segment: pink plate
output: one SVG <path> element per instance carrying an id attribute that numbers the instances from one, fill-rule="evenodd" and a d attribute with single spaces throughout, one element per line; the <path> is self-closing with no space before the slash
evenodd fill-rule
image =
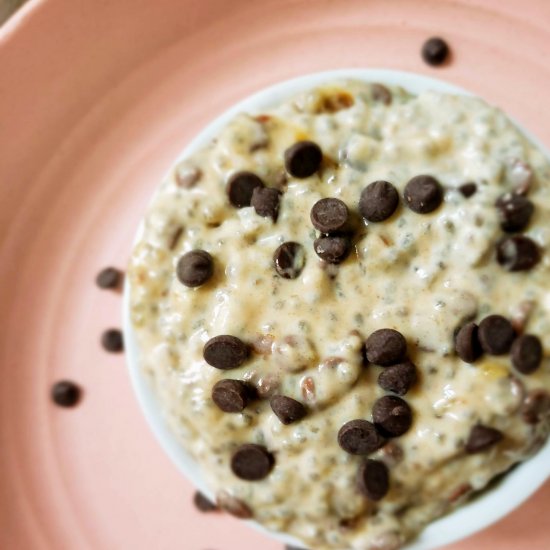
<path id="1" fill-rule="evenodd" d="M 96 289 L 92 279 L 104 265 L 125 266 L 134 232 L 145 205 L 167 167 L 200 128 L 237 100 L 272 83 L 306 73 L 342 67 L 387 67 L 438 76 L 497 103 L 550 147 L 550 112 L 546 108 L 550 77 L 550 1 L 541 0 L 511 0 L 202 0 L 34 0 L 0 30 L 0 354 L 0 548 L 8 550 L 257 550 L 281 550 L 281 545 L 228 517 L 197 514 L 191 503 L 193 490 L 156 444 L 134 399 L 122 356 L 108 355 L 98 345 L 99 334 L 107 327 L 120 325 L 121 295 Z M 546 484 L 533 498 L 506 519 L 474 537 L 449 547 L 455 550 L 476 548 L 544 550 L 550 547 L 546 518 L 550 497 L 550 484 Z M 423 40 L 431 34 L 442 34 L 454 47 L 452 63 L 436 70 L 422 64 L 417 52 Z M 86 389 L 81 405 L 71 411 L 52 407 L 47 396 L 52 382 L 60 378 L 74 379 Z"/>

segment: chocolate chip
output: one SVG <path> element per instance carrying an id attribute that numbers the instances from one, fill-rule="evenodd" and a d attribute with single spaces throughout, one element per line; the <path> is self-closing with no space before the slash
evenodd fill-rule
<path id="1" fill-rule="evenodd" d="M 501 240 L 497 246 L 497 260 L 499 264 L 509 271 L 524 271 L 532 269 L 540 260 L 541 254 L 537 244 L 530 238 L 520 235 L 508 237 Z"/>
<path id="2" fill-rule="evenodd" d="M 320 237 L 314 240 L 314 249 L 317 255 L 323 260 L 331 264 L 338 264 L 345 260 L 351 250 L 351 242 L 349 238 L 345 236 L 328 236 L 326 237 Z"/>
<path id="3" fill-rule="evenodd" d="M 479 328 L 476 323 L 470 322 L 463 326 L 456 335 L 455 342 L 455 349 L 457 354 L 464 362 L 471 363 L 475 362 L 483 353 L 479 340 L 478 333 Z"/>
<path id="4" fill-rule="evenodd" d="M 412 178 L 407 184 L 404 191 L 405 202 L 410 209 L 417 213 L 424 214 L 430 213 L 439 207 L 443 200 L 443 190 L 439 182 L 434 177 L 427 175 L 420 175 Z"/>
<path id="5" fill-rule="evenodd" d="M 287 149 L 284 154 L 285 166 L 288 173 L 297 178 L 306 178 L 317 172 L 320 167 L 322 159 L 322 152 L 320 148 L 316 143 L 309 141 L 299 141 Z"/>
<path id="6" fill-rule="evenodd" d="M 507 193 L 498 198 L 494 206 L 496 206 L 501 227 L 506 232 L 514 232 L 521 231 L 527 227 L 534 212 L 534 204 L 528 199 L 522 195 L 511 193 Z"/>
<path id="7" fill-rule="evenodd" d="M 371 96 L 374 101 L 383 103 L 385 105 L 390 105 L 392 102 L 392 94 L 390 90 L 385 86 L 379 83 L 375 83 L 371 85 Z"/>
<path id="8" fill-rule="evenodd" d="M 76 405 L 80 399 L 81 393 L 80 387 L 71 381 L 63 380 L 54 384 L 51 389 L 51 397 L 54 403 L 62 407 L 71 407 Z"/>
<path id="9" fill-rule="evenodd" d="M 404 396 L 415 383 L 417 379 L 417 370 L 415 365 L 409 361 L 405 361 L 405 362 L 395 365 L 387 367 L 379 374 L 378 381 L 379 386 L 388 391 Z"/>
<path id="10" fill-rule="evenodd" d="M 214 269 L 212 256 L 207 252 L 203 250 L 193 250 L 183 255 L 179 260 L 176 267 L 176 274 L 179 281 L 187 287 L 197 287 L 203 285 L 212 277 Z"/>
<path id="11" fill-rule="evenodd" d="M 278 216 L 281 192 L 274 188 L 257 187 L 254 188 L 251 200 L 251 204 L 254 208 L 257 214 L 263 217 L 270 217 L 275 222 Z"/>
<path id="12" fill-rule="evenodd" d="M 106 289 L 114 289 L 118 288 L 122 279 L 123 273 L 119 270 L 113 267 L 107 267 L 100 271 L 96 277 L 96 283 L 99 288 Z"/>
<path id="13" fill-rule="evenodd" d="M 386 437 L 396 437 L 402 435 L 408 431 L 412 423 L 412 412 L 408 404 L 402 398 L 395 396 L 385 396 L 378 399 L 375 403 L 372 410 L 374 424 L 380 433 Z"/>
<path id="14" fill-rule="evenodd" d="M 212 338 L 206 343 L 203 349 L 203 357 L 209 365 L 222 370 L 229 370 L 239 367 L 247 358 L 249 354 L 249 347 L 237 337 L 229 335 L 220 335 Z"/>
<path id="15" fill-rule="evenodd" d="M 543 420 L 546 417 L 550 415 L 550 396 L 545 390 L 536 389 L 528 393 L 523 402 L 520 410 L 524 421 L 528 424 L 537 424 Z"/>
<path id="16" fill-rule="evenodd" d="M 464 184 L 463 184 L 458 188 L 461 193 L 465 198 L 469 198 L 474 195 L 477 191 L 477 184 L 473 182 L 468 182 Z"/>
<path id="17" fill-rule="evenodd" d="M 510 322 L 502 316 L 498 315 L 490 315 L 481 321 L 478 331 L 478 336 L 482 349 L 487 353 L 493 355 L 501 355 L 509 352 L 515 337 L 515 332 Z"/>
<path id="18" fill-rule="evenodd" d="M 328 234 L 337 232 L 343 229 L 348 222 L 349 212 L 345 203 L 339 199 L 335 198 L 325 198 L 316 202 L 313 206 L 310 213 L 310 218 L 313 225 L 316 229 L 323 233 Z"/>
<path id="19" fill-rule="evenodd" d="M 388 366 L 396 364 L 402 361 L 405 357 L 407 350 L 407 344 L 405 339 L 401 333 L 393 329 L 379 329 L 371 334 L 367 339 L 365 343 L 365 351 L 367 359 L 370 363 L 382 366 Z"/>
<path id="20" fill-rule="evenodd" d="M 108 329 L 102 333 L 101 338 L 101 343 L 103 347 L 106 351 L 113 352 L 121 352 L 124 348 L 123 340 L 123 336 L 121 331 L 117 329 Z"/>
<path id="21" fill-rule="evenodd" d="M 512 345 L 511 350 L 511 357 L 513 366 L 520 372 L 523 374 L 530 374 L 539 368 L 543 357 L 543 348 L 540 339 L 533 335 L 527 334 L 517 338 Z"/>
<path id="22" fill-rule="evenodd" d="M 240 412 L 246 407 L 250 400 L 251 394 L 251 389 L 243 382 L 239 380 L 228 379 L 224 379 L 217 382 L 212 389 L 212 398 L 214 402 L 222 411 L 230 413 Z"/>
<path id="23" fill-rule="evenodd" d="M 376 460 L 368 459 L 359 467 L 357 481 L 359 491 L 372 501 L 380 501 L 387 493 L 389 489 L 389 474 L 386 465 L 382 462 Z"/>
<path id="24" fill-rule="evenodd" d="M 209 500 L 205 495 L 198 491 L 196 491 L 194 495 L 193 501 L 195 506 L 199 511 L 207 513 L 208 512 L 218 511 L 218 506 L 214 503 Z"/>
<path id="25" fill-rule="evenodd" d="M 254 189 L 258 187 L 263 187 L 264 184 L 260 177 L 251 172 L 243 171 L 232 175 L 228 181 L 227 186 L 227 193 L 231 204 L 238 208 L 246 207 L 251 205 L 251 201 Z"/>
<path id="26" fill-rule="evenodd" d="M 361 419 L 357 419 L 346 422 L 340 429 L 338 433 L 338 443 L 343 450 L 351 454 L 358 455 L 367 455 L 379 449 L 385 442 L 371 422 Z"/>
<path id="27" fill-rule="evenodd" d="M 380 180 L 371 183 L 366 187 L 362 191 L 359 202 L 359 212 L 364 219 L 373 222 L 380 222 L 385 220 L 391 216 L 395 211 L 399 202 L 399 196 L 395 187 L 387 181 Z"/>
<path id="28" fill-rule="evenodd" d="M 499 430 L 479 424 L 473 427 L 471 431 L 465 446 L 465 449 L 468 454 L 472 454 L 484 451 L 495 445 L 502 440 L 503 435 Z"/>
<path id="29" fill-rule="evenodd" d="M 274 464 L 274 460 L 273 456 L 264 446 L 253 444 L 245 444 L 240 446 L 238 450 L 233 455 L 231 459 L 231 468 L 234 474 L 241 479 L 249 481 L 256 481 L 265 478 L 270 472 Z"/>
<path id="30" fill-rule="evenodd" d="M 305 252 L 303 246 L 296 242 L 289 241 L 284 243 L 277 248 L 274 254 L 273 258 L 275 269 L 280 276 L 287 279 L 294 279 L 298 277 L 305 265 Z"/>
<path id="31" fill-rule="evenodd" d="M 288 425 L 300 420 L 306 416 L 307 411 L 304 405 L 298 401 L 289 397 L 280 395 L 273 395 L 270 400 L 270 405 L 273 411 L 283 424 Z"/>
<path id="32" fill-rule="evenodd" d="M 445 62 L 449 53 L 449 46 L 441 37 L 433 37 L 424 42 L 421 52 L 422 57 L 427 64 L 434 66 L 439 66 Z"/>

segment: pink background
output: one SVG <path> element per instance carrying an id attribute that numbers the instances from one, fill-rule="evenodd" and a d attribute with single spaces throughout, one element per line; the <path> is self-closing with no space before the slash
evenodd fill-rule
<path id="1" fill-rule="evenodd" d="M 381 67 L 410 70 L 443 78 L 481 95 L 505 109 L 550 146 L 547 92 L 550 87 L 550 3 L 545 0 L 255 0 L 202 0 L 34 0 L 0 30 L 0 523 L 0 547 L 12 550 L 151 550 L 256 550 L 280 550 L 281 544 L 269 541 L 232 518 L 197 514 L 191 505 L 192 488 L 163 454 L 149 431 L 132 394 L 122 355 L 107 355 L 97 344 L 102 329 L 120 325 L 121 295 L 96 289 L 92 280 L 99 269 L 110 263 L 124 268 L 135 228 L 150 195 L 172 160 L 200 127 L 238 99 L 278 80 L 320 70 L 347 67 Z M 545 525 L 550 492 L 549 483 L 526 504 L 492 528 L 449 548 L 549 549 L 550 532 Z M 439 70 L 422 65 L 418 53 L 422 41 L 431 34 L 445 35 L 454 50 L 452 64 Z M 82 404 L 74 410 L 55 409 L 48 400 L 49 384 L 60 378 L 75 379 L 86 389 Z"/>

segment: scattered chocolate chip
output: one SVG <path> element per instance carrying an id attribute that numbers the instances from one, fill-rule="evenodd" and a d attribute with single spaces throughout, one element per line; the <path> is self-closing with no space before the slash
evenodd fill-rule
<path id="1" fill-rule="evenodd" d="M 449 54 L 449 46 L 441 37 L 432 37 L 424 42 L 421 52 L 423 60 L 428 64 L 432 66 L 438 66 L 443 64 L 446 60 Z"/>
<path id="2" fill-rule="evenodd" d="M 251 201 L 254 189 L 258 187 L 264 187 L 264 184 L 260 177 L 251 172 L 243 171 L 233 174 L 229 179 L 227 185 L 227 193 L 231 204 L 238 208 L 246 207 L 251 205 Z"/>
<path id="3" fill-rule="evenodd" d="M 483 353 L 479 340 L 478 333 L 479 328 L 475 322 L 469 322 L 460 329 L 455 338 L 455 349 L 457 354 L 464 362 L 471 363 L 475 362 Z"/>
<path id="4" fill-rule="evenodd" d="M 374 101 L 383 103 L 385 105 L 390 105 L 392 102 L 392 94 L 390 90 L 385 86 L 379 83 L 375 83 L 371 85 L 371 96 Z"/>
<path id="5" fill-rule="evenodd" d="M 118 288 L 122 279 L 123 273 L 119 270 L 113 267 L 108 267 L 101 270 L 96 277 L 96 283 L 99 288 L 106 289 L 114 289 Z"/>
<path id="6" fill-rule="evenodd" d="M 182 169 L 177 169 L 175 175 L 175 180 L 177 185 L 182 188 L 189 189 L 195 186 L 201 178 L 203 174 L 199 168 L 191 166 L 192 167 L 186 167 Z"/>
<path id="7" fill-rule="evenodd" d="M 222 411 L 230 413 L 240 412 L 246 407 L 250 400 L 251 394 L 251 390 L 246 383 L 239 380 L 228 379 L 224 379 L 217 382 L 212 389 L 212 398 L 214 402 Z"/>
<path id="8" fill-rule="evenodd" d="M 299 141 L 287 149 L 284 154 L 285 168 L 289 174 L 297 178 L 306 178 L 317 172 L 320 167 L 322 159 L 322 152 L 320 148 L 316 143 L 309 141 Z"/>
<path id="9" fill-rule="evenodd" d="M 501 355 L 509 352 L 516 335 L 510 321 L 502 316 L 498 315 L 490 315 L 481 321 L 478 330 L 478 336 L 482 349 L 487 353 L 493 355 Z"/>
<path id="10" fill-rule="evenodd" d="M 278 216 L 281 192 L 275 188 L 258 187 L 254 188 L 251 200 L 251 204 L 254 208 L 257 214 L 263 217 L 271 217 L 274 222 L 276 221 Z"/>
<path id="11" fill-rule="evenodd" d="M 193 250 L 183 255 L 179 260 L 176 267 L 176 274 L 179 281 L 187 287 L 197 287 L 202 285 L 208 281 L 213 275 L 214 268 L 212 256 L 207 252 L 203 250 Z"/>
<path id="12" fill-rule="evenodd" d="M 528 424 L 537 424 L 550 414 L 550 396 L 545 390 L 537 389 L 528 393 L 523 402 L 520 410 L 524 421 Z"/>
<path id="13" fill-rule="evenodd" d="M 358 487 L 361 493 L 371 500 L 378 501 L 382 499 L 387 493 L 389 489 L 389 474 L 386 465 L 382 462 L 376 460 L 368 459 L 359 467 L 357 481 Z"/>
<path id="14" fill-rule="evenodd" d="M 304 405 L 298 401 L 289 397 L 280 395 L 273 395 L 270 400 L 270 405 L 273 411 L 283 424 L 288 425 L 300 420 L 306 416 L 307 411 Z"/>
<path id="15" fill-rule="evenodd" d="M 255 481 L 260 480 L 266 477 L 272 469 L 274 464 L 274 457 L 264 446 L 253 444 L 242 444 L 239 448 L 233 455 L 231 459 L 231 468 L 234 474 L 241 479 L 249 481 Z"/>
<path id="16" fill-rule="evenodd" d="M 335 233 L 342 230 L 347 224 L 349 216 L 349 212 L 345 203 L 339 199 L 335 198 L 325 198 L 316 202 L 313 206 L 310 213 L 310 218 L 313 225 L 316 229 L 325 234 Z"/>
<path id="17" fill-rule="evenodd" d="M 362 191 L 359 202 L 359 212 L 364 219 L 373 222 L 380 222 L 385 220 L 391 216 L 395 211 L 399 202 L 399 196 L 395 187 L 387 181 L 380 180 L 371 183 L 366 187 Z"/>
<path id="18" fill-rule="evenodd" d="M 56 405 L 63 407 L 72 407 L 76 405 L 80 399 L 81 393 L 80 387 L 71 381 L 63 380 L 54 384 L 51 389 L 51 398 Z"/>
<path id="19" fill-rule="evenodd" d="M 367 455 L 379 449 L 385 442 L 371 422 L 361 419 L 357 419 L 346 422 L 340 429 L 338 433 L 338 443 L 343 450 L 351 454 L 358 455 Z"/>
<path id="20" fill-rule="evenodd" d="M 374 424 L 380 433 L 386 437 L 397 437 L 407 432 L 412 424 L 412 412 L 408 404 L 402 398 L 395 396 L 383 396 L 376 401 L 372 410 Z"/>
<path id="21" fill-rule="evenodd" d="M 538 245 L 530 238 L 520 235 L 508 237 L 501 240 L 497 246 L 497 262 L 508 271 L 524 271 L 532 269 L 540 260 L 541 254 Z"/>
<path id="22" fill-rule="evenodd" d="M 101 343 L 103 347 L 106 351 L 113 352 L 120 352 L 124 349 L 123 336 L 121 331 L 117 329 L 108 329 L 102 333 L 101 338 Z"/>
<path id="23" fill-rule="evenodd" d="M 534 212 L 534 206 L 532 202 L 523 195 L 512 193 L 507 193 L 498 198 L 495 204 L 497 209 L 501 228 L 506 232 L 514 232 L 521 231 L 527 227 Z"/>
<path id="24" fill-rule="evenodd" d="M 443 190 L 439 182 L 434 177 L 427 175 L 420 175 L 412 178 L 405 187 L 404 194 L 405 202 L 410 209 L 417 213 L 424 214 L 430 213 L 439 207 L 443 200 Z"/>
<path id="25" fill-rule="evenodd" d="M 331 264 L 338 264 L 345 260 L 351 250 L 351 242 L 349 238 L 345 236 L 328 236 L 326 237 L 320 237 L 314 240 L 314 249 L 317 255 L 323 260 Z"/>
<path id="26" fill-rule="evenodd" d="M 411 361 L 405 361 L 405 362 L 384 368 L 382 372 L 379 374 L 378 381 L 379 386 L 388 391 L 404 396 L 415 383 L 417 379 L 417 368 Z"/>
<path id="27" fill-rule="evenodd" d="M 249 352 L 249 347 L 237 337 L 229 335 L 220 335 L 212 338 L 206 343 L 203 349 L 203 357 L 209 365 L 222 370 L 230 370 L 238 367 L 248 358 Z"/>
<path id="28" fill-rule="evenodd" d="M 305 252 L 303 246 L 296 242 L 289 241 L 284 243 L 277 248 L 274 254 L 273 258 L 275 269 L 280 276 L 287 279 L 294 279 L 298 277 L 305 265 Z"/>
<path id="29" fill-rule="evenodd" d="M 463 184 L 458 188 L 460 192 L 465 198 L 469 198 L 474 195 L 477 191 L 477 184 L 473 182 L 468 182 L 464 184 Z"/>
<path id="30" fill-rule="evenodd" d="M 543 357 L 543 348 L 540 339 L 534 335 L 527 334 L 518 337 L 511 346 L 511 357 L 513 366 L 520 372 L 523 374 L 530 374 L 539 368 Z"/>
<path id="31" fill-rule="evenodd" d="M 393 329 L 379 329 L 371 334 L 367 339 L 365 343 L 365 349 L 367 360 L 371 363 L 382 366 L 389 366 L 394 365 L 402 361 L 405 357 L 407 350 L 407 342 L 401 333 Z"/>
<path id="32" fill-rule="evenodd" d="M 226 491 L 221 491 L 217 494 L 216 501 L 219 508 L 240 519 L 248 519 L 252 517 L 253 513 L 249 506 L 244 502 L 234 497 Z"/>
<path id="33" fill-rule="evenodd" d="M 193 501 L 195 506 L 199 511 L 207 513 L 208 512 L 218 511 L 218 506 L 207 498 L 205 495 L 198 491 L 196 491 L 194 495 Z"/>
<path id="34" fill-rule="evenodd" d="M 472 454 L 484 451 L 495 445 L 502 440 L 503 435 L 499 430 L 479 424 L 473 427 L 471 431 L 465 446 L 465 449 L 468 454 Z"/>

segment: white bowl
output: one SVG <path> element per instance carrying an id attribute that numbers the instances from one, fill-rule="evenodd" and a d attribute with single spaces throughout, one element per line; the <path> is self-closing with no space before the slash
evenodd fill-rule
<path id="1" fill-rule="evenodd" d="M 473 500 L 427 526 L 413 542 L 406 546 L 407 550 L 430 550 L 448 544 L 475 533 L 502 518 L 530 497 L 550 476 L 550 440 L 534 457 L 516 467 L 497 485 Z M 344 69 L 313 74 L 283 82 L 263 90 L 245 99 L 228 110 L 203 129 L 185 149 L 177 160 L 186 158 L 204 146 L 239 112 L 258 113 L 283 101 L 296 93 L 327 81 L 352 78 L 372 82 L 401 86 L 414 93 L 430 90 L 463 95 L 473 95 L 463 89 L 443 81 L 407 72 L 378 69 Z M 126 283 L 123 304 L 123 324 L 127 362 L 132 383 L 139 402 L 149 424 L 160 444 L 176 465 L 199 490 L 212 498 L 212 491 L 206 486 L 199 467 L 174 436 L 164 420 L 159 402 L 139 364 L 139 350 L 135 340 L 129 313 L 129 289 Z M 251 520 L 249 523 L 268 535 L 290 545 L 303 546 L 301 542 L 285 534 L 271 532 Z M 516 123 L 519 129 L 550 158 L 548 151 L 532 134 Z"/>

